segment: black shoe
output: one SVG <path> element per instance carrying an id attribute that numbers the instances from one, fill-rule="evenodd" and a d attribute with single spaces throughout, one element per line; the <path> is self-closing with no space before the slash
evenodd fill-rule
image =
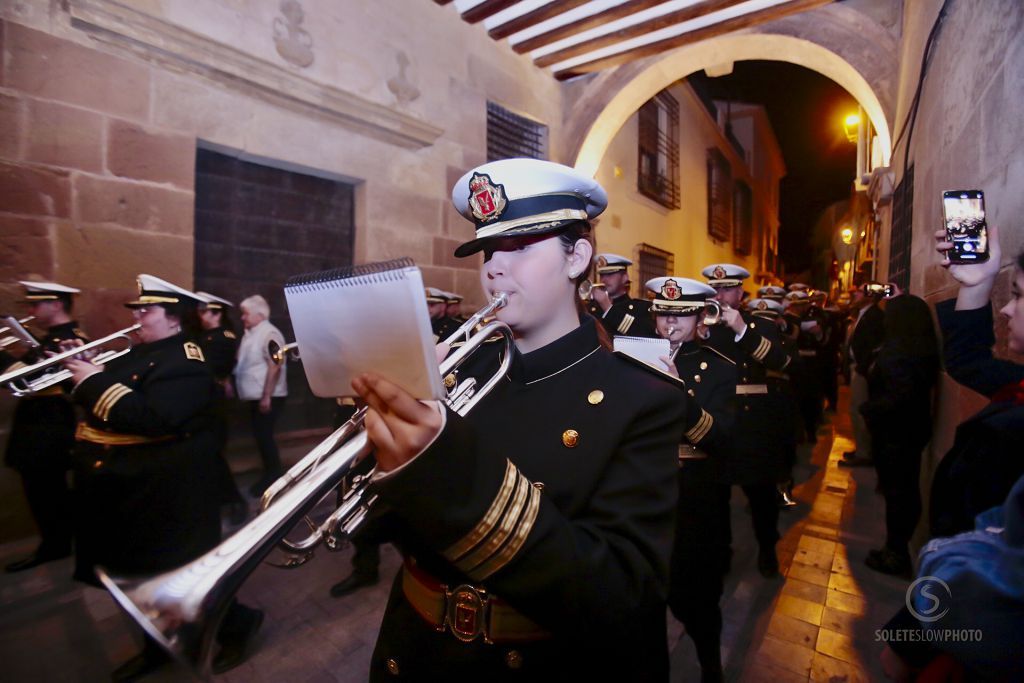
<path id="1" fill-rule="evenodd" d="M 111 673 L 111 682 L 116 683 L 129 683 L 137 680 L 164 667 L 169 662 L 169 657 L 161 652 L 152 648 L 146 648 L 140 653 L 136 655 L 120 666 Z"/>
<path id="2" fill-rule="evenodd" d="M 363 574 L 353 573 L 341 581 L 333 585 L 330 590 L 331 597 L 339 598 L 354 592 L 360 588 L 366 586 L 374 585 L 378 583 L 379 577 L 377 573 L 369 574 Z"/>
<path id="3" fill-rule="evenodd" d="M 236 667 L 245 662 L 250 653 L 250 649 L 255 637 L 261 626 L 265 615 L 261 610 L 250 609 L 251 616 L 244 632 L 232 637 L 229 641 L 224 642 L 212 662 L 212 673 L 221 674 Z"/>
<path id="4" fill-rule="evenodd" d="M 759 551 L 758 560 L 758 570 L 762 577 L 767 578 L 774 578 L 779 576 L 779 569 L 778 560 L 774 548 Z"/>
<path id="5" fill-rule="evenodd" d="M 881 573 L 906 578 L 910 578 L 912 566 L 909 556 L 897 553 L 887 548 L 885 548 L 876 554 L 872 553 L 865 559 L 865 564 L 870 568 Z"/>
<path id="6" fill-rule="evenodd" d="M 841 460 L 837 463 L 841 467 L 865 467 L 873 465 L 873 459 L 869 457 L 859 457 L 855 456 L 850 458 Z"/>
<path id="7" fill-rule="evenodd" d="M 32 555 L 13 562 L 5 566 L 5 572 L 10 573 L 14 573 L 28 570 L 45 563 L 61 559 L 67 557 L 72 553 L 69 551 L 55 553 L 41 553 L 37 552 Z"/>

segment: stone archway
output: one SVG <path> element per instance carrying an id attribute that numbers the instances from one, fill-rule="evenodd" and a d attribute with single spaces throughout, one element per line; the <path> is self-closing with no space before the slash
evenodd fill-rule
<path id="1" fill-rule="evenodd" d="M 848 91 L 861 105 L 878 134 L 883 152 L 883 163 L 888 164 L 891 151 L 894 108 L 891 84 L 895 82 L 896 64 L 895 40 L 889 32 L 860 13 L 846 8 L 831 6 L 766 27 L 764 31 L 729 34 L 625 65 L 570 85 L 567 94 L 574 103 L 566 120 L 566 141 L 580 141 L 567 155 L 578 169 L 590 175 L 596 171 L 611 141 L 628 118 L 645 102 L 672 83 L 704 68 L 731 62 L 750 60 L 774 60 L 797 64 L 826 76 Z"/>

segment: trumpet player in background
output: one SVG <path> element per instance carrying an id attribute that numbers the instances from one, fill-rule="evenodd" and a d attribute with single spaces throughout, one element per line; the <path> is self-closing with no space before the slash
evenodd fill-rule
<path id="1" fill-rule="evenodd" d="M 693 639 L 702 672 L 701 680 L 707 683 L 723 680 L 720 646 L 723 616 L 719 605 L 729 558 L 730 482 L 723 474 L 731 457 L 731 433 L 735 422 L 736 370 L 735 364 L 697 341 L 697 328 L 701 323 L 707 299 L 714 297 L 715 289 L 695 280 L 678 277 L 659 277 L 646 282 L 647 288 L 656 294 L 650 306 L 658 334 L 670 342 L 671 355 L 661 359 L 667 371 L 685 383 L 687 392 L 710 417 L 688 432 L 679 448 L 678 498 L 668 602 L 673 615 L 684 624 L 686 633 Z"/>
<path id="2" fill-rule="evenodd" d="M 15 572 L 27 570 L 49 561 L 66 557 L 71 553 L 73 536 L 70 493 L 67 481 L 67 473 L 70 467 L 70 452 L 74 442 L 75 418 L 74 410 L 64 391 L 57 385 L 41 392 L 23 397 L 19 400 L 14 413 L 5 455 L 5 463 L 20 473 L 26 499 L 40 534 L 40 542 L 33 554 L 7 565 L 4 571 Z M 21 344 L 13 342 L 0 350 L 0 372 L 7 372 L 45 360 L 47 352 L 59 352 L 61 342 L 87 339 L 71 316 L 74 296 L 81 290 L 56 283 L 19 281 L 25 291 L 23 303 L 27 305 L 36 327 L 45 331 L 37 346 L 15 357 Z"/>
<path id="3" fill-rule="evenodd" d="M 737 371 L 736 402 L 735 457 L 731 459 L 725 475 L 731 483 L 742 487 L 750 503 L 753 526 L 759 549 L 757 561 L 758 571 L 766 578 L 778 577 L 778 562 L 775 547 L 779 537 L 777 527 L 779 510 L 777 500 L 776 482 L 786 460 L 786 441 L 791 435 L 792 418 L 787 401 L 776 384 L 768 380 L 768 372 L 784 372 L 792 360 L 779 341 L 779 331 L 774 323 L 753 316 L 738 309 L 743 297 L 743 281 L 751 276 L 745 268 L 732 264 L 713 264 L 701 272 L 716 293 L 716 298 L 721 306 L 721 323 L 708 328 L 704 344 L 733 362 Z"/>
<path id="4" fill-rule="evenodd" d="M 95 566 L 126 575 L 151 574 L 179 567 L 215 546 L 220 541 L 219 434 L 215 412 L 216 382 L 200 347 L 192 340 L 199 332 L 196 294 L 148 274 L 138 276 L 139 297 L 127 303 L 138 325 L 139 342 L 125 355 L 101 366 L 76 356 L 63 361 L 74 382 L 72 398 L 86 413 L 75 434 L 74 466 L 78 529 L 75 578 L 96 586 Z M 214 660 L 214 672 L 225 671 L 243 661 L 250 641 L 262 622 L 263 613 L 232 602 L 217 637 L 221 647 Z M 113 672 L 113 681 L 131 681 L 164 665 L 168 656 L 147 636 L 142 651 Z"/>
<path id="5" fill-rule="evenodd" d="M 516 342 L 510 372 L 464 419 L 437 404 L 418 401 L 384 377 L 363 374 L 352 385 L 368 405 L 366 432 L 377 451 L 374 488 L 397 530 L 392 538 L 406 559 L 393 586 L 371 664 L 370 679 L 453 680 L 470 676 L 489 681 L 519 676 L 524 680 L 668 680 L 665 609 L 680 436 L 708 417 L 671 379 L 611 354 L 599 323 L 584 312 L 576 291 L 590 267 L 593 251 L 590 221 L 606 208 L 605 191 L 591 178 L 563 165 L 531 159 L 509 159 L 481 165 L 464 175 L 452 190 L 456 209 L 476 225 L 477 237 L 456 249 L 457 258 L 483 251 L 481 282 L 486 294 L 509 298 L 496 317 L 511 328 Z M 490 375 L 501 344 L 487 344 L 446 385 Z"/>

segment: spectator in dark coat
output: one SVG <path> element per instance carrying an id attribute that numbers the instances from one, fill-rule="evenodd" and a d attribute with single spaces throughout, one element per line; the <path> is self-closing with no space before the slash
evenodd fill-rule
<path id="1" fill-rule="evenodd" d="M 932 394 L 939 368 L 939 350 L 931 313 L 926 301 L 910 294 L 903 294 L 889 301 L 886 306 L 883 344 L 868 373 L 869 399 L 859 408 L 871 433 L 872 455 L 878 475 L 879 488 L 885 500 L 887 537 L 883 547 L 870 553 L 865 563 L 873 569 L 887 574 L 908 575 L 912 568 L 908 545 L 921 514 L 920 475 L 921 453 L 930 439 L 932 428 Z"/>

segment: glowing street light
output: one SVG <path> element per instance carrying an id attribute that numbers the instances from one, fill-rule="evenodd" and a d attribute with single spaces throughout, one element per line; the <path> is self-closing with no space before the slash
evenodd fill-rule
<path id="1" fill-rule="evenodd" d="M 840 233 L 841 240 L 844 244 L 849 245 L 852 243 L 853 235 L 853 230 L 848 227 L 842 229 Z"/>
<path id="2" fill-rule="evenodd" d="M 844 118 L 844 130 L 846 137 L 849 142 L 857 142 L 859 127 L 861 122 L 860 115 L 856 113 L 851 113 Z"/>

